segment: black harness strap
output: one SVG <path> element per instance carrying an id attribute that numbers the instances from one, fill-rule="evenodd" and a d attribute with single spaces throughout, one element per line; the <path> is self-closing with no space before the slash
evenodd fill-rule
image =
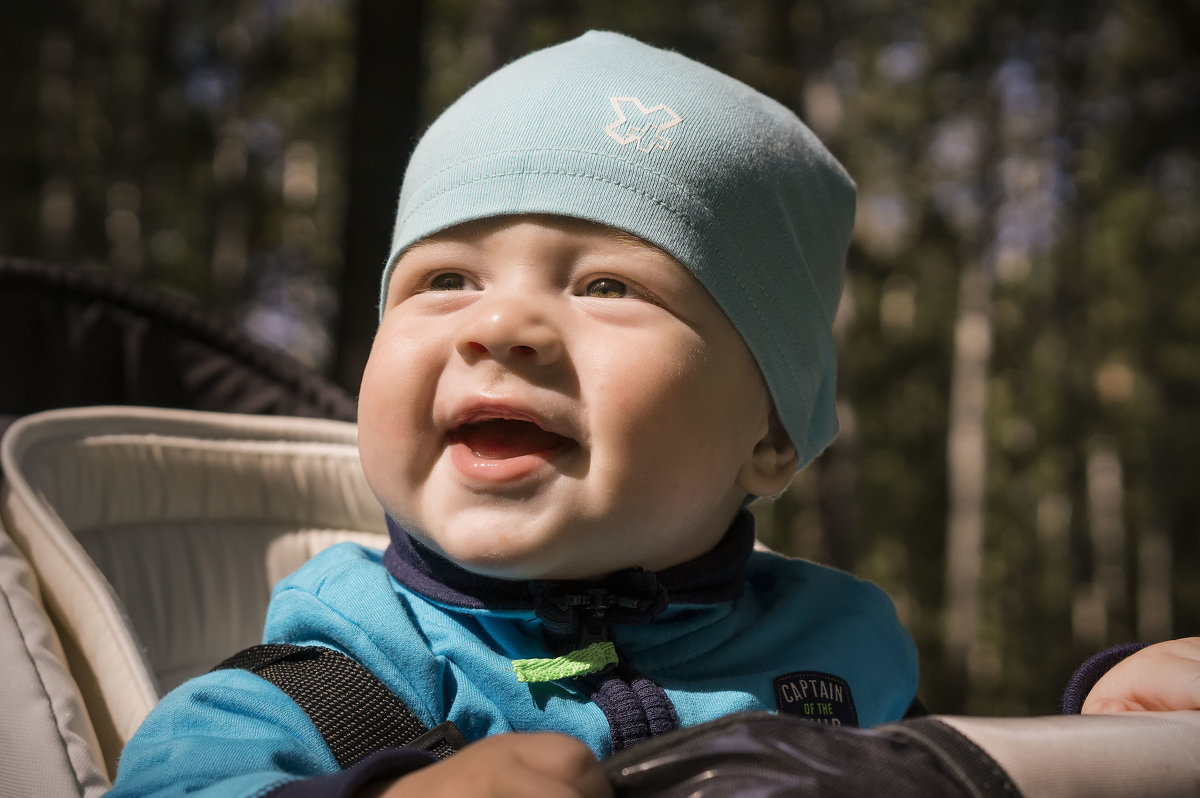
<path id="1" fill-rule="evenodd" d="M 263 644 L 248 648 L 223 661 L 214 670 L 240 668 L 251 672 L 277 686 L 305 711 L 344 770 L 379 750 L 404 746 L 421 748 L 443 760 L 467 744 L 453 723 L 447 721 L 430 730 L 414 713 L 371 672 L 341 652 L 318 646 L 300 646 L 281 644 Z"/>

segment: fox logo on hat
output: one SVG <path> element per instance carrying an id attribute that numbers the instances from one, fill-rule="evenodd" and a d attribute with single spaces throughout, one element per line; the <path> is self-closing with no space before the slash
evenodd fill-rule
<path id="1" fill-rule="evenodd" d="M 636 141 L 638 150 L 648 153 L 657 147 L 665 151 L 669 148 L 671 142 L 663 135 L 663 131 L 675 126 L 681 121 L 681 117 L 674 111 L 662 103 L 649 109 L 636 97 L 611 97 L 610 101 L 618 116 L 617 120 L 605 127 L 605 132 L 623 147 Z"/>

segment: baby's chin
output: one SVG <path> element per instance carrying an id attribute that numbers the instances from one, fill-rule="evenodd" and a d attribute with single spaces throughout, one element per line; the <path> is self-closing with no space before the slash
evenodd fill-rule
<path id="1" fill-rule="evenodd" d="M 597 562 L 595 558 L 577 557 L 566 559 L 558 555 L 553 546 L 540 546 L 528 541 L 502 540 L 481 541 L 477 536 L 470 536 L 463 540 L 448 540 L 434 541 L 423 535 L 415 534 L 417 538 L 426 546 L 465 570 L 485 577 L 517 581 L 548 580 L 584 580 L 601 578 L 617 570 L 631 566 Z"/>

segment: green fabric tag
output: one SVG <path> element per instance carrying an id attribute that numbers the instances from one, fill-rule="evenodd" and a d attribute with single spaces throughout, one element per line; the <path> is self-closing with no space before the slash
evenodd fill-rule
<path id="1" fill-rule="evenodd" d="M 610 642 L 598 642 L 556 658 L 537 658 L 512 661 L 512 668 L 520 682 L 547 682 L 597 672 L 610 665 L 615 665 L 618 660 L 614 644 Z"/>

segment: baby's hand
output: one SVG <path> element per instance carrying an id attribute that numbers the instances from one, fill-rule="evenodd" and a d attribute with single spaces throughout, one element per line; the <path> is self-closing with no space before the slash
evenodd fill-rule
<path id="1" fill-rule="evenodd" d="M 1162 711 L 1200 709 L 1200 636 L 1169 641 L 1149 646 L 1130 656 L 1116 665 L 1101 678 L 1090 691 L 1082 707 L 1082 714 L 1116 713 L 1130 711 Z"/>
<path id="2" fill-rule="evenodd" d="M 515 733 L 489 737 L 468 746 L 452 757 L 419 770 L 367 795 L 373 798 L 461 798 L 465 796 L 484 798 L 612 798 L 612 789 L 594 755 L 582 742 L 564 735 L 549 733 Z"/>

